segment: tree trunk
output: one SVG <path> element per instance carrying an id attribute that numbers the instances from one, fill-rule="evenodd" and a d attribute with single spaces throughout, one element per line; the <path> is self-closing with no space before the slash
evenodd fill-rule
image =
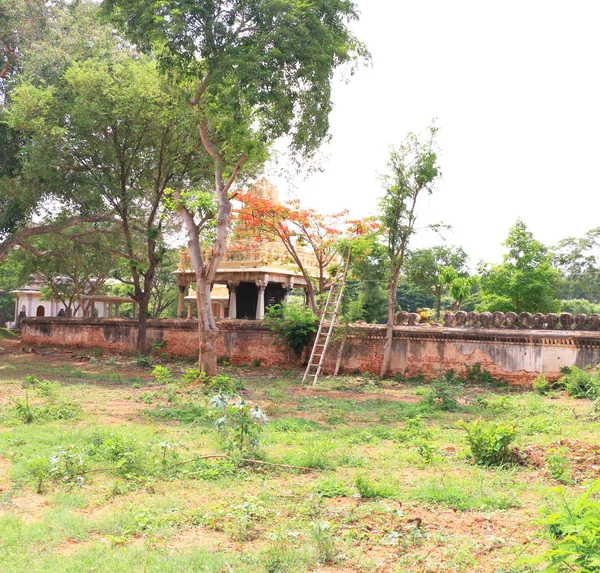
<path id="1" fill-rule="evenodd" d="M 389 372 L 391 361 L 394 327 L 395 317 L 397 305 L 397 289 L 399 272 L 397 272 L 392 284 L 388 285 L 388 315 L 384 351 L 384 355 L 380 375 L 381 378 L 385 378 Z"/>
<path id="2" fill-rule="evenodd" d="M 136 300 L 138 307 L 138 328 L 137 351 L 140 356 L 147 352 L 147 324 L 148 314 L 149 296 L 145 295 Z"/>
<path id="3" fill-rule="evenodd" d="M 217 375 L 217 354 L 216 341 L 218 332 L 212 311 L 212 307 L 210 295 L 211 291 L 211 285 L 201 273 L 196 273 L 196 295 L 198 314 L 199 346 L 199 361 L 198 359 L 199 370 L 204 372 L 211 377 Z"/>

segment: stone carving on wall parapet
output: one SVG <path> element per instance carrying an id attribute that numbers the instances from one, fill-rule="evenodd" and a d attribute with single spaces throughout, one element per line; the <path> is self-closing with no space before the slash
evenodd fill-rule
<path id="1" fill-rule="evenodd" d="M 462 327 L 466 325 L 467 317 L 467 313 L 464 311 L 459 311 L 455 313 L 455 325 L 458 327 Z"/>
<path id="2" fill-rule="evenodd" d="M 570 331 L 575 330 L 600 330 L 600 314 L 587 315 L 581 314 L 562 313 L 560 316 L 555 313 L 544 314 L 540 313 L 533 314 L 524 311 L 518 315 L 514 312 L 503 313 L 499 311 L 492 313 L 486 312 L 482 313 L 459 311 L 454 313 L 449 312 L 444 315 L 444 327 L 452 328 L 456 327 L 460 328 L 465 327 L 474 328 L 480 325 L 482 328 L 509 329 L 560 330 Z M 412 326 L 417 324 L 413 321 L 413 314 L 409 314 L 408 325 Z"/>
<path id="3" fill-rule="evenodd" d="M 522 312 L 519 316 L 520 328 L 523 329 L 529 329 L 532 327 L 533 319 L 533 315 L 530 313 L 526 312 Z"/>
<path id="4" fill-rule="evenodd" d="M 503 328 L 505 319 L 505 315 L 503 312 L 497 311 L 492 314 L 493 326 L 495 328 Z"/>
<path id="5" fill-rule="evenodd" d="M 575 330 L 585 330 L 588 322 L 588 316 L 585 314 L 577 314 L 574 318 Z"/>
<path id="6" fill-rule="evenodd" d="M 509 312 L 505 314 L 506 328 L 511 329 L 515 329 L 518 321 L 519 317 L 515 312 Z"/>
<path id="7" fill-rule="evenodd" d="M 488 328 L 491 326 L 493 317 L 491 313 L 489 312 L 482 312 L 479 317 L 480 323 L 483 328 Z"/>
<path id="8" fill-rule="evenodd" d="M 452 313 L 446 313 L 444 317 L 444 327 L 452 327 L 456 326 L 456 319 L 454 314 Z"/>
<path id="9" fill-rule="evenodd" d="M 410 313 L 408 316 L 408 326 L 417 326 L 419 323 L 421 319 L 421 315 L 417 313 Z"/>
<path id="10" fill-rule="evenodd" d="M 561 329 L 566 330 L 571 330 L 573 325 L 574 319 L 573 315 L 570 313 L 563 313 L 560 315 L 560 319 Z"/>
<path id="11" fill-rule="evenodd" d="M 479 323 L 480 318 L 479 313 L 473 311 L 469 311 L 467 315 L 467 325 L 470 327 L 477 327 Z"/>
<path id="12" fill-rule="evenodd" d="M 404 311 L 400 311 L 396 316 L 396 325 L 402 326 L 406 326 L 408 322 L 409 313 L 408 313 Z"/>

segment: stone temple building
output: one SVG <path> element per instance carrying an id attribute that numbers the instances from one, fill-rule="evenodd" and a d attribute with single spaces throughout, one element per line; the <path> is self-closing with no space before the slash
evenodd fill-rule
<path id="1" fill-rule="evenodd" d="M 307 284 L 298 266 L 292 261 L 283 243 L 267 241 L 257 242 L 251 239 L 242 238 L 234 233 L 230 241 L 216 274 L 211 295 L 214 317 L 219 318 L 242 319 L 263 319 L 266 307 L 287 301 L 291 291 L 295 289 L 306 289 Z M 178 317 L 186 316 L 185 305 L 188 304 L 187 316 L 191 317 L 192 309 L 195 304 L 195 292 L 190 287 L 196 280 L 188 249 L 181 250 L 179 267 L 177 271 L 179 291 Z M 279 202 L 279 194 L 275 186 L 263 178 L 251 187 L 248 192 L 271 201 Z M 308 249 L 304 249 L 301 258 L 309 274 L 315 277 L 318 273 L 316 259 Z"/>

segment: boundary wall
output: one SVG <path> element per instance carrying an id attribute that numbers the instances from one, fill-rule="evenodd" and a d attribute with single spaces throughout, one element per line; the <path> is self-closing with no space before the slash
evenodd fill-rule
<path id="1" fill-rule="evenodd" d="M 469 327 L 438 327 L 421 325 L 395 327 L 392 360 L 390 374 L 415 375 L 422 374 L 429 379 L 450 368 L 460 373 L 477 362 L 496 377 L 506 378 L 513 385 L 528 385 L 541 372 L 551 379 L 558 378 L 562 366 L 584 367 L 600 363 L 600 331 L 535 330 Z M 25 318 L 22 323 L 22 342 L 31 345 L 63 345 L 84 348 L 94 347 L 127 353 L 135 353 L 137 338 L 137 322 L 131 319 L 41 318 Z M 217 354 L 232 364 L 248 364 L 258 358 L 263 366 L 302 366 L 302 361 L 259 321 L 225 320 L 218 323 L 220 330 L 217 341 Z M 340 371 L 379 374 L 385 338 L 385 325 L 351 326 L 343 352 Z M 158 354 L 167 352 L 172 357 L 196 357 L 198 347 L 197 320 L 162 319 L 148 321 L 147 338 Z M 323 371 L 331 372 L 335 365 L 340 341 L 331 341 Z"/>

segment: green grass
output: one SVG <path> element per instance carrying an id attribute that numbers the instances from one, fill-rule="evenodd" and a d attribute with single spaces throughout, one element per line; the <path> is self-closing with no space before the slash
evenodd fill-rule
<path id="1" fill-rule="evenodd" d="M 244 455 L 261 463 L 247 463 L 228 456 L 227 437 L 216 430 L 217 409 L 211 407 L 205 388 L 190 383 L 155 385 L 147 368 L 130 359 L 106 354 L 85 364 L 50 347 L 47 355 L 3 356 L 0 378 L 0 570 L 12 572 L 148 571 L 273 572 L 346 571 L 352 573 L 422 571 L 513 573 L 529 571 L 517 561 L 525 546 L 529 554 L 544 552 L 546 545 L 537 516 L 561 478 L 569 495 L 577 495 L 593 474 L 587 450 L 596 444 L 600 426 L 589 400 L 572 400 L 565 394 L 542 396 L 484 384 L 467 384 L 455 412 L 445 411 L 429 401 L 424 380 L 390 382 L 364 376 L 327 378 L 317 390 L 299 388 L 300 372 L 252 367 L 223 369 L 241 383 L 244 400 L 268 410 L 269 420 L 260 433 L 258 446 Z M 536 451 L 541 464 L 486 468 L 473 465 L 461 423 L 478 419 L 516 426 L 516 443 L 522 451 Z M 42 386 L 52 397 L 29 392 L 34 404 L 72 402 L 80 413 L 74 419 L 42 419 L 29 423 L 13 415 L 15 401 L 25 399 L 21 381 L 28 375 L 53 382 Z M 551 451 L 560 451 L 569 469 L 568 481 L 547 460 Z M 173 361 L 166 364 L 178 380 L 190 363 Z M 556 445 L 564 437 L 571 445 Z"/>
<path id="2" fill-rule="evenodd" d="M 6 339 L 11 340 L 16 340 L 18 339 L 18 335 L 17 335 L 11 331 L 5 328 L 0 328 L 0 340 Z"/>

